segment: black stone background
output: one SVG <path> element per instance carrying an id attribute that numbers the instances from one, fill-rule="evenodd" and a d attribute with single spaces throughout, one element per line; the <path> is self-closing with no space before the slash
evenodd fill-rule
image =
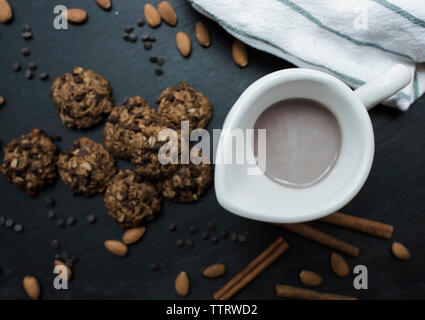
<path id="1" fill-rule="evenodd" d="M 101 195 L 92 198 L 74 197 L 59 178 L 55 187 L 44 192 L 34 199 L 13 187 L 4 177 L 0 176 L 0 213 L 24 225 L 25 231 L 19 234 L 0 226 L 0 299 L 27 299 L 21 284 L 23 276 L 30 274 L 40 279 L 43 299 L 179 299 L 173 289 L 175 276 L 184 269 L 191 277 L 191 293 L 186 299 L 207 299 L 279 236 L 283 236 L 293 247 L 234 298 L 236 299 L 275 299 L 274 287 L 275 283 L 299 285 L 298 274 L 302 269 L 311 269 L 323 275 L 325 283 L 319 290 L 357 296 L 361 299 L 411 299 L 424 298 L 425 190 L 425 99 L 421 98 L 405 113 L 379 106 L 371 112 L 376 138 L 376 157 L 369 179 L 361 192 L 342 212 L 394 224 L 395 231 L 391 242 L 327 225 L 312 223 L 321 229 L 360 247 L 360 256 L 356 259 L 345 257 L 352 269 L 357 263 L 367 265 L 369 273 L 369 289 L 360 292 L 353 289 L 353 274 L 344 280 L 334 276 L 329 267 L 330 249 L 264 223 L 249 221 L 226 212 L 216 201 L 213 189 L 197 203 L 188 205 L 165 203 L 162 215 L 148 225 L 146 234 L 140 243 L 131 246 L 128 257 L 120 258 L 112 255 L 102 246 L 105 239 L 121 238 L 122 230 L 106 213 Z M 73 140 L 85 135 L 101 143 L 103 125 L 87 131 L 71 130 L 63 126 L 49 97 L 49 88 L 53 79 L 78 65 L 95 70 L 111 82 L 117 103 L 133 95 L 142 95 L 155 107 L 155 97 L 165 88 L 184 80 L 208 96 L 215 107 L 210 129 L 221 127 L 227 113 L 240 94 L 256 79 L 271 72 L 292 66 L 288 62 L 249 48 L 250 64 L 243 70 L 232 62 L 231 51 L 232 38 L 216 24 L 200 16 L 184 1 L 171 0 L 180 19 L 176 28 L 164 24 L 154 30 L 147 26 L 136 29 L 137 35 L 152 34 L 158 38 L 151 51 L 144 51 L 141 41 L 134 44 L 122 41 L 123 26 L 136 24 L 136 20 L 142 16 L 144 0 L 114 1 L 113 11 L 105 12 L 92 1 L 80 0 L 42 1 L 12 0 L 15 17 L 10 25 L 0 25 L 0 94 L 8 100 L 0 112 L 0 137 L 3 147 L 8 141 L 38 126 L 50 134 L 63 136 L 60 149 L 70 148 Z M 62 249 L 80 257 L 81 261 L 73 270 L 74 276 L 67 291 L 54 291 L 52 267 L 55 250 L 49 245 L 54 238 L 62 242 Z M 209 220 L 216 222 L 219 231 L 223 229 L 240 233 L 247 231 L 248 243 L 236 244 L 227 239 L 214 246 L 199 235 L 189 236 L 188 229 L 192 224 L 204 231 Z M 86 9 L 90 17 L 86 24 L 59 31 L 53 28 L 53 7 L 58 4 Z M 59 217 L 75 216 L 77 220 L 76 226 L 59 229 L 54 222 L 47 219 L 47 208 L 42 200 L 49 194 L 58 201 L 55 209 Z M 24 78 L 24 70 L 15 74 L 10 67 L 16 59 L 26 68 L 28 61 L 36 61 L 40 71 L 47 71 L 51 77 L 46 84 L 37 78 L 31 81 Z M 193 50 L 189 59 L 185 59 L 176 51 L 175 34 L 180 30 L 187 32 L 192 40 Z M 195 40 L 194 29 L 197 20 L 205 21 L 212 36 L 212 47 L 202 49 Z M 223 278 L 214 280 L 202 278 L 200 268 L 219 262 L 227 264 L 228 272 Z M 392 240 L 401 241 L 411 250 L 412 258 L 406 262 L 395 261 L 389 251 Z M 163 55 L 166 60 L 163 77 L 154 76 L 154 66 L 149 61 L 150 55 Z M 34 39 L 27 42 L 20 37 L 21 27 L 25 22 L 33 27 Z M 191 238 L 196 247 L 178 249 L 175 245 L 176 238 Z M 85 216 L 91 213 L 96 214 L 99 221 L 93 225 L 86 223 Z M 32 49 L 31 57 L 21 57 L 20 49 L 26 46 Z M 157 273 L 149 269 L 150 263 L 164 264 Z M 177 223 L 178 230 L 171 234 L 166 227 L 171 223 Z M 120 167 L 129 167 L 125 162 L 119 161 Z"/>

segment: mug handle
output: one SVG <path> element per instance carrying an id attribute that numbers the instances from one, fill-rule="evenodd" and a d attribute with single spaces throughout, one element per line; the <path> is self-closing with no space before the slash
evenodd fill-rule
<path id="1" fill-rule="evenodd" d="M 411 81 L 411 74 L 409 70 L 406 66 L 401 64 L 397 64 L 389 70 L 372 81 L 365 84 L 354 91 L 354 92 L 358 97 L 365 107 L 369 110 L 378 104 L 382 102 L 396 93 L 400 90 L 407 86 Z"/>

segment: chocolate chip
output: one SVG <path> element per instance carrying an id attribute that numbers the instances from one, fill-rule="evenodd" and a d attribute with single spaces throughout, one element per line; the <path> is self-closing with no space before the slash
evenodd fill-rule
<path id="1" fill-rule="evenodd" d="M 210 222 L 212 221 L 208 222 L 208 231 L 212 232 L 213 231 L 216 229 L 216 225 L 212 222 Z"/>
<path id="2" fill-rule="evenodd" d="M 230 238 L 233 242 L 237 242 L 238 240 L 238 235 L 236 233 L 232 233 L 230 236 Z"/>
<path id="3" fill-rule="evenodd" d="M 0 225 L 4 225 L 6 219 L 4 218 L 6 217 L 0 216 Z"/>
<path id="4" fill-rule="evenodd" d="M 239 234 L 238 237 L 238 241 L 242 243 L 245 243 L 247 240 L 246 236 L 243 234 Z"/>
<path id="5" fill-rule="evenodd" d="M 95 223 L 96 221 L 96 216 L 93 214 L 88 214 L 86 218 L 89 223 Z"/>
<path id="6" fill-rule="evenodd" d="M 129 41 L 133 43 L 137 41 L 137 37 L 134 33 L 130 33 L 132 34 L 129 34 Z"/>
<path id="7" fill-rule="evenodd" d="M 22 26 L 22 32 L 31 32 L 32 30 L 30 26 L 31 25 L 25 24 Z"/>
<path id="8" fill-rule="evenodd" d="M 198 233 L 198 229 L 194 226 L 190 226 L 189 231 L 190 234 L 193 235 Z"/>
<path id="9" fill-rule="evenodd" d="M 5 221 L 5 226 L 9 228 L 12 228 L 14 224 L 14 220 L 10 218 L 7 218 Z"/>
<path id="10" fill-rule="evenodd" d="M 161 66 L 162 65 L 163 65 L 165 61 L 163 57 L 159 56 L 157 59 L 157 64 Z"/>
<path id="11" fill-rule="evenodd" d="M 49 77 L 48 73 L 44 72 L 42 72 L 41 74 L 40 72 L 39 78 L 43 81 L 45 81 L 49 79 Z"/>
<path id="12" fill-rule="evenodd" d="M 30 49 L 26 47 L 24 48 L 22 48 L 21 51 L 22 55 L 25 56 L 29 56 L 31 53 Z"/>
<path id="13" fill-rule="evenodd" d="M 51 243 L 52 248 L 56 249 L 60 248 L 61 244 L 59 240 L 53 240 Z"/>
<path id="14" fill-rule="evenodd" d="M 20 224 L 16 224 L 14 227 L 14 231 L 18 233 L 22 232 L 23 230 L 23 226 Z"/>
<path id="15" fill-rule="evenodd" d="M 37 66 L 35 62 L 33 61 L 32 61 L 28 63 L 28 68 L 33 71 L 37 69 Z"/>
<path id="16" fill-rule="evenodd" d="M 73 256 L 75 257 L 71 257 L 65 260 L 67 261 L 65 263 L 71 268 L 75 266 L 75 265 L 79 263 L 80 259 L 78 256 Z"/>
<path id="17" fill-rule="evenodd" d="M 51 221 L 52 220 L 56 218 L 56 214 L 55 212 L 51 210 L 51 211 L 48 212 L 48 217 Z"/>
<path id="18" fill-rule="evenodd" d="M 186 242 L 187 246 L 191 248 L 195 247 L 194 246 L 193 242 L 189 239 L 187 239 Z"/>
<path id="19" fill-rule="evenodd" d="M 177 239 L 176 242 L 176 246 L 180 248 L 184 246 L 184 243 L 182 239 Z"/>
<path id="20" fill-rule="evenodd" d="M 145 43 L 144 45 L 144 49 L 147 50 L 151 50 L 152 48 L 152 44 L 150 43 Z"/>
<path id="21" fill-rule="evenodd" d="M 223 239 L 227 239 L 228 237 L 228 232 L 226 230 L 222 230 L 221 233 L 222 240 Z"/>
<path id="22" fill-rule="evenodd" d="M 137 21 L 137 23 L 139 27 L 143 27 L 145 24 L 145 20 L 141 18 L 140 17 Z"/>
<path id="23" fill-rule="evenodd" d="M 25 78 L 29 80 L 33 79 L 34 76 L 32 71 L 30 70 L 26 70 L 25 73 Z"/>
<path id="24" fill-rule="evenodd" d="M 160 268 L 160 266 L 156 264 L 150 264 L 150 266 L 149 266 L 152 271 L 158 271 Z"/>
<path id="25" fill-rule="evenodd" d="M 124 29 L 124 30 L 126 33 L 130 33 L 133 32 L 134 28 L 131 26 L 126 26 Z"/>
<path id="26" fill-rule="evenodd" d="M 14 61 L 12 65 L 12 69 L 16 72 L 20 71 L 21 69 L 21 65 L 18 63 L 20 62 Z"/>
<path id="27" fill-rule="evenodd" d="M 156 37 L 152 35 L 149 35 L 148 38 L 149 41 L 154 42 L 156 41 Z"/>
<path id="28" fill-rule="evenodd" d="M 211 238 L 211 241 L 213 244 L 217 244 L 220 240 L 218 237 L 214 236 Z"/>
<path id="29" fill-rule="evenodd" d="M 49 196 L 48 196 L 44 198 L 44 201 L 47 206 L 51 207 L 55 206 L 55 199 L 53 197 Z"/>
<path id="30" fill-rule="evenodd" d="M 123 39 L 126 41 L 129 41 L 130 39 L 130 37 L 128 33 L 126 33 L 123 35 Z"/>
<path id="31" fill-rule="evenodd" d="M 69 217 L 67 218 L 66 223 L 68 226 L 71 226 L 75 224 L 76 220 L 75 218 L 71 216 L 72 217 Z"/>
<path id="32" fill-rule="evenodd" d="M 57 226 L 61 228 L 65 227 L 65 223 L 66 224 L 64 219 L 58 219 L 57 222 Z"/>
<path id="33" fill-rule="evenodd" d="M 60 255 L 61 259 L 59 260 L 66 261 L 69 259 L 69 254 L 66 252 L 62 252 Z"/>
<path id="34" fill-rule="evenodd" d="M 157 61 L 157 57 L 155 56 L 151 56 L 149 59 L 151 63 L 156 63 Z"/>
<path id="35" fill-rule="evenodd" d="M 158 67 L 158 68 L 155 69 L 155 74 L 159 76 L 163 74 L 164 73 L 163 69 Z"/>
<path id="36" fill-rule="evenodd" d="M 30 40 L 32 37 L 32 32 L 30 31 L 26 31 L 28 32 L 22 32 L 22 34 L 21 34 L 24 39 L 26 40 Z"/>
<path id="37" fill-rule="evenodd" d="M 149 35 L 143 35 L 141 38 L 142 41 L 145 42 L 149 41 Z"/>
<path id="38" fill-rule="evenodd" d="M 168 227 L 168 229 L 171 233 L 172 232 L 176 230 L 176 224 L 172 223 L 174 224 L 170 224 Z"/>

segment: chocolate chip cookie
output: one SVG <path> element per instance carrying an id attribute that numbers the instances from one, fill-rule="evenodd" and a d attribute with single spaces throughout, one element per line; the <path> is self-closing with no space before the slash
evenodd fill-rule
<path id="1" fill-rule="evenodd" d="M 72 190 L 74 194 L 80 194 L 86 196 L 90 196 L 104 191 L 117 171 L 115 161 L 112 155 L 100 144 L 88 138 L 84 137 L 75 141 L 72 149 L 59 154 L 58 165 L 59 174 L 66 185 Z"/>
<path id="2" fill-rule="evenodd" d="M 180 202 L 185 203 L 197 201 L 207 190 L 211 184 L 212 180 L 212 166 L 208 163 L 195 164 L 191 162 L 188 164 L 181 164 L 177 170 L 169 178 L 162 180 L 157 183 L 157 186 L 163 196 L 169 200 L 176 202 Z"/>
<path id="3" fill-rule="evenodd" d="M 180 128 L 182 121 L 189 121 L 190 130 L 204 128 L 208 125 L 213 113 L 213 108 L 208 98 L 198 91 L 194 89 L 184 82 L 181 82 L 179 85 L 165 89 L 158 98 L 158 113 L 164 120 L 164 124 L 172 128 Z"/>
<path id="4" fill-rule="evenodd" d="M 140 225 L 143 220 L 152 220 L 161 208 L 161 198 L 154 185 L 150 182 L 144 179 L 132 170 L 121 170 L 113 179 L 111 183 L 108 187 L 105 193 L 104 203 L 109 215 L 113 217 L 122 227 L 135 227 Z"/>
<path id="5" fill-rule="evenodd" d="M 33 129 L 29 134 L 23 135 L 19 138 L 13 140 L 4 148 L 4 160 L 0 168 L 1 171 L 12 184 L 25 191 L 31 196 L 36 196 L 42 190 L 53 183 L 56 177 L 56 170 L 57 148 L 50 138 L 40 129 Z"/>
<path id="6" fill-rule="evenodd" d="M 130 159 L 133 152 L 137 149 L 148 149 L 148 137 L 154 132 L 154 126 L 159 126 L 159 118 L 155 110 L 151 108 L 143 98 L 137 96 L 127 100 L 123 106 L 115 107 L 109 116 L 103 132 L 104 136 L 104 143 L 106 148 L 116 157 L 126 159 Z"/>
<path id="7" fill-rule="evenodd" d="M 114 101 L 112 95 L 112 90 L 108 81 L 98 74 L 90 70 L 79 67 L 75 67 L 71 74 L 67 73 L 58 78 L 53 82 L 50 93 L 51 98 L 57 107 L 57 111 L 62 121 L 67 127 L 88 128 L 102 121 L 104 116 L 110 113 L 113 107 Z"/>

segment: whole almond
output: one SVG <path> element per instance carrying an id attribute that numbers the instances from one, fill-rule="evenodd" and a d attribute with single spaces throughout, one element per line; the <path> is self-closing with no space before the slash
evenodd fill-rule
<path id="1" fill-rule="evenodd" d="M 69 21 L 77 24 L 84 23 L 87 19 L 87 13 L 85 10 L 77 8 L 73 8 L 71 9 L 67 9 L 66 11 L 62 12 L 62 16 L 68 20 Z"/>
<path id="2" fill-rule="evenodd" d="M 163 1 L 158 4 L 158 12 L 161 18 L 167 23 L 172 26 L 175 26 L 177 23 L 177 16 L 175 11 L 171 4 L 167 1 Z"/>
<path id="3" fill-rule="evenodd" d="M 96 0 L 96 3 L 102 8 L 106 10 L 110 9 L 112 4 L 110 0 Z"/>
<path id="4" fill-rule="evenodd" d="M 245 67 L 248 63 L 248 55 L 247 50 L 245 44 L 238 40 L 235 40 L 232 46 L 232 52 L 233 58 L 236 64 L 241 67 Z"/>
<path id="5" fill-rule="evenodd" d="M 40 297 L 40 286 L 38 281 L 35 277 L 31 276 L 25 276 L 23 279 L 23 286 L 28 296 L 33 300 L 38 300 Z"/>
<path id="6" fill-rule="evenodd" d="M 330 263 L 332 271 L 338 276 L 341 277 L 345 277 L 349 275 L 350 271 L 348 266 L 345 260 L 342 256 L 337 253 L 332 253 L 330 259 Z"/>
<path id="7" fill-rule="evenodd" d="M 0 22 L 5 23 L 9 22 L 12 19 L 13 15 L 12 9 L 10 5 L 7 0 L 0 0 Z"/>
<path id="8" fill-rule="evenodd" d="M 204 47 L 208 47 L 211 43 L 211 40 L 210 35 L 204 23 L 200 21 L 196 23 L 196 36 L 198 41 L 200 45 Z"/>
<path id="9" fill-rule="evenodd" d="M 300 272 L 299 276 L 300 280 L 304 285 L 312 287 L 318 286 L 322 284 L 323 282 L 323 278 L 318 274 L 314 272 L 306 270 L 304 270 Z"/>
<path id="10" fill-rule="evenodd" d="M 208 278 L 217 278 L 225 274 L 226 270 L 226 266 L 223 264 L 214 264 L 204 269 L 202 275 Z"/>
<path id="11" fill-rule="evenodd" d="M 0 107 L 2 107 L 4 103 L 5 99 L 1 96 L 0 97 Z"/>
<path id="12" fill-rule="evenodd" d="M 123 243 L 117 240 L 106 240 L 104 243 L 105 246 L 108 251 L 115 255 L 119 256 L 123 256 L 127 255 L 128 251 L 128 250 L 127 246 Z"/>
<path id="13" fill-rule="evenodd" d="M 175 280 L 175 289 L 178 295 L 183 296 L 187 296 L 189 292 L 190 288 L 190 281 L 188 276 L 186 272 L 182 271 L 177 276 Z"/>
<path id="14" fill-rule="evenodd" d="M 145 18 L 149 25 L 154 28 L 160 25 L 161 23 L 161 18 L 158 12 L 154 6 L 150 4 L 145 4 L 144 8 L 144 12 Z"/>
<path id="15" fill-rule="evenodd" d="M 185 32 L 181 32 L 181 31 L 176 34 L 176 41 L 179 52 L 185 57 L 189 56 L 191 51 L 191 42 L 189 37 Z"/>
<path id="16" fill-rule="evenodd" d="M 142 225 L 142 227 L 128 229 L 123 235 L 122 239 L 124 244 L 132 244 L 137 242 L 144 234 L 146 229 Z"/>
<path id="17" fill-rule="evenodd" d="M 391 251 L 394 257 L 401 260 L 406 260 L 410 259 L 411 256 L 409 250 L 402 244 L 398 242 L 394 242 L 391 247 Z"/>
<path id="18" fill-rule="evenodd" d="M 60 265 L 66 267 L 67 271 L 67 278 L 64 278 L 64 276 L 62 276 L 62 272 L 59 273 L 59 277 L 60 276 L 65 280 L 69 281 L 70 280 L 72 276 L 72 272 L 70 268 L 66 264 L 59 260 L 55 260 L 54 263 L 54 265 L 55 267 Z"/>

